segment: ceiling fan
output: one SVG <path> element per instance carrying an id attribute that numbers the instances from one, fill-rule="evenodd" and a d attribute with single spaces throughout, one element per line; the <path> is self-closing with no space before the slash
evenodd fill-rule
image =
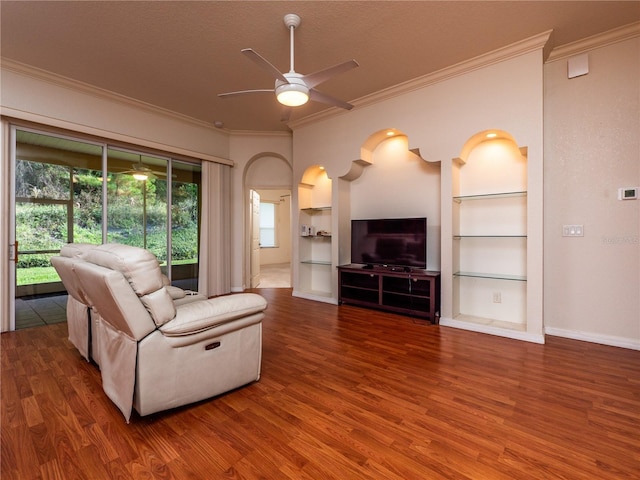
<path id="1" fill-rule="evenodd" d="M 167 173 L 159 171 L 153 170 L 144 164 L 143 164 L 141 159 L 136 163 L 132 165 L 132 169 L 124 171 L 118 173 L 125 174 L 129 174 L 133 176 L 136 180 L 145 181 L 143 180 L 154 179 L 158 177 L 167 177 Z"/>
<path id="2" fill-rule="evenodd" d="M 286 107 L 295 107 L 305 104 L 309 100 L 349 110 L 353 108 L 351 104 L 322 93 L 315 89 L 316 86 L 326 81 L 335 75 L 359 66 L 355 60 L 350 60 L 310 74 L 305 75 L 295 72 L 294 65 L 294 32 L 301 22 L 300 16 L 294 14 L 287 14 L 284 18 L 284 22 L 290 32 L 290 72 L 282 73 L 262 56 L 249 47 L 240 51 L 260 67 L 270 73 L 275 79 L 275 87 L 271 89 L 257 89 L 237 91 L 219 94 L 218 97 L 225 98 L 239 95 L 259 93 L 275 93 L 277 100 Z M 288 121 L 291 113 L 291 108 L 287 108 L 283 113 L 282 121 Z"/>

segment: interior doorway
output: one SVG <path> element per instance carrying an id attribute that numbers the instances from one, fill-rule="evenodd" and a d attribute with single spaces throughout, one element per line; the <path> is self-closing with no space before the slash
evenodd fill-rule
<path id="1" fill-rule="evenodd" d="M 256 285 L 257 288 L 291 288 L 291 191 L 287 189 L 256 189 L 260 204 L 258 219 L 259 225 L 259 246 L 260 250 L 258 267 L 252 266 L 251 278 L 254 279 L 254 269 L 259 268 L 259 279 Z"/>
<path id="2" fill-rule="evenodd" d="M 260 278 L 256 288 L 290 288 L 292 284 L 291 267 L 292 249 L 291 208 L 293 177 L 292 166 L 284 156 L 271 152 L 264 152 L 256 155 L 248 161 L 243 174 L 245 223 L 244 228 L 243 285 L 250 286 L 255 274 L 252 270 L 252 257 L 257 257 L 252 252 L 252 230 L 253 204 L 251 191 L 255 191 L 260 197 L 260 224 L 259 266 Z M 271 222 L 264 222 L 263 210 L 271 212 Z"/>

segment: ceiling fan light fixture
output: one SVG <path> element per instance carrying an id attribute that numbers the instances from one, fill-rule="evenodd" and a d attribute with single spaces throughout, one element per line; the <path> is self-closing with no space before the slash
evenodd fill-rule
<path id="1" fill-rule="evenodd" d="M 134 172 L 132 175 L 134 179 L 141 181 L 144 181 L 148 179 L 148 175 L 146 173 L 140 172 Z"/>
<path id="2" fill-rule="evenodd" d="M 288 84 L 283 84 L 276 88 L 277 92 L 276 94 L 278 102 L 286 106 L 293 107 L 301 106 L 308 102 L 309 99 L 308 88 L 303 85 L 292 83 Z"/>
<path id="3" fill-rule="evenodd" d="M 251 48 L 246 48 L 240 51 L 248 58 L 275 78 L 275 86 L 274 90 L 266 89 L 260 89 L 244 90 L 217 94 L 222 98 L 231 97 L 243 94 L 266 93 L 274 92 L 279 103 L 287 107 L 296 107 L 306 104 L 309 100 L 349 110 L 353 109 L 353 105 L 317 91 L 315 87 L 335 75 L 359 66 L 354 59 L 307 75 L 303 75 L 296 72 L 294 66 L 294 31 L 300 25 L 301 19 L 297 14 L 287 14 L 284 18 L 284 22 L 290 33 L 290 69 L 288 73 L 283 73 L 267 60 Z M 287 122 L 291 113 L 291 109 L 285 109 L 280 121 Z"/>

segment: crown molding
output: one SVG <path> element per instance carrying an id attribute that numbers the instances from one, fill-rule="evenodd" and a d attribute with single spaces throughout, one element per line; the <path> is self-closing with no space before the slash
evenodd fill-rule
<path id="1" fill-rule="evenodd" d="M 595 35 L 555 48 L 551 51 L 547 63 L 563 59 L 598 48 L 623 41 L 640 36 L 640 22 L 636 22 Z"/>
<path id="2" fill-rule="evenodd" d="M 277 137 L 281 137 L 292 138 L 292 131 L 264 131 L 242 130 L 226 130 L 230 137 L 271 137 L 269 138 Z"/>
<path id="3" fill-rule="evenodd" d="M 3 70 L 7 70 L 21 75 L 26 76 L 77 92 L 78 92 L 145 111 L 188 124 L 212 130 L 221 131 L 212 124 L 148 103 L 73 79 L 66 77 L 4 57 L 0 57 L 0 64 Z"/>
<path id="4" fill-rule="evenodd" d="M 442 69 L 437 71 L 402 83 L 382 90 L 350 102 L 357 109 L 391 99 L 461 75 L 499 63 L 518 56 L 542 49 L 548 44 L 553 31 L 549 30 L 539 34 L 509 45 Z M 334 107 L 289 123 L 290 128 L 294 129 L 338 115 L 348 113 Z"/>

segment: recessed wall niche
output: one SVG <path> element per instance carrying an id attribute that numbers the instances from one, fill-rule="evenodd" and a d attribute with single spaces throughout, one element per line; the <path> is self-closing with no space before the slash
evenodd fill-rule
<path id="1" fill-rule="evenodd" d="M 426 161 L 409 148 L 409 138 L 404 135 L 395 135 L 381 141 L 371 153 L 371 165 L 366 168 L 359 177 L 350 183 L 350 197 L 351 219 L 418 217 L 428 217 L 427 257 L 428 270 L 440 270 L 440 244 L 441 192 L 440 163 Z"/>
<path id="2" fill-rule="evenodd" d="M 298 231 L 296 235 L 298 243 L 297 287 L 294 291 L 294 295 L 316 300 L 325 301 L 333 300 L 333 283 L 335 262 L 333 258 L 332 240 L 333 234 L 332 207 L 332 181 L 328 176 L 326 171 L 322 166 L 314 165 L 306 169 L 301 181 L 298 186 Z"/>
<path id="3" fill-rule="evenodd" d="M 482 132 L 471 139 L 463 150 L 463 157 L 454 160 L 452 170 L 452 214 L 453 320 L 498 329 L 526 332 L 527 326 L 527 149 L 518 147 L 513 139 L 506 133 Z"/>
<path id="4" fill-rule="evenodd" d="M 359 154 L 342 164 L 336 159 L 332 159 L 325 172 L 317 165 L 308 166 L 301 175 L 297 191 L 298 215 L 294 242 L 298 247 L 294 253 L 294 286 L 292 295 L 329 303 L 338 303 L 338 284 L 337 265 L 350 264 L 351 219 L 376 218 L 428 217 L 427 266 L 430 270 L 440 270 L 441 194 L 440 162 L 429 162 L 424 160 L 417 149 L 409 149 L 407 136 L 395 129 L 391 137 L 387 135 L 388 128 L 373 133 L 362 144 Z"/>

